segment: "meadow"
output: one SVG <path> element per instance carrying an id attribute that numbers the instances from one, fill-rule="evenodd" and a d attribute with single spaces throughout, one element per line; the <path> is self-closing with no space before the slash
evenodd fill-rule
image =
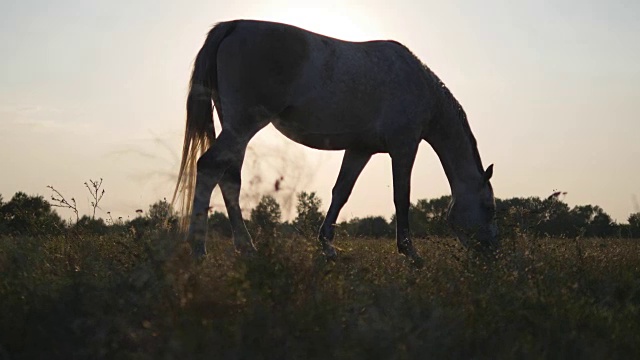
<path id="1" fill-rule="evenodd" d="M 206 260 L 193 262 L 187 245 L 176 235 L 159 230 L 142 236 L 73 234 L 40 237 L 0 236 L 0 358 L 120 358 L 139 359 L 178 358 L 253 359 L 289 359 L 366 358 L 370 359 L 569 358 L 593 359 L 640 358 L 640 241 L 631 239 L 530 239 L 525 236 L 504 240 L 502 252 L 492 261 L 472 255 L 451 238 L 417 239 L 416 244 L 426 260 L 423 269 L 415 269 L 396 252 L 393 239 L 344 238 L 335 240 L 341 250 L 338 262 L 325 262 L 314 241 L 299 235 L 256 242 L 259 252 L 250 258 L 236 255 L 230 240 L 211 239 Z"/>

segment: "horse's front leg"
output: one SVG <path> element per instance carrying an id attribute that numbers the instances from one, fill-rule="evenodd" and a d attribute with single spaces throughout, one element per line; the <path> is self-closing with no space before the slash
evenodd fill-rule
<path id="1" fill-rule="evenodd" d="M 409 258 L 417 267 L 423 266 L 423 259 L 420 257 L 413 244 L 410 236 L 409 217 L 411 173 L 417 150 L 417 145 L 415 150 L 411 149 L 394 153 L 390 153 L 392 160 L 393 183 L 394 193 L 394 201 L 396 212 L 396 235 L 398 252 Z"/>
<path id="2" fill-rule="evenodd" d="M 346 150 L 337 180 L 332 191 L 332 200 L 325 219 L 320 229 L 318 237 L 325 255 L 329 259 L 334 259 L 337 255 L 335 248 L 332 244 L 334 237 L 335 225 L 340 211 L 348 199 L 351 193 L 357 179 L 373 154 L 350 150 Z"/>

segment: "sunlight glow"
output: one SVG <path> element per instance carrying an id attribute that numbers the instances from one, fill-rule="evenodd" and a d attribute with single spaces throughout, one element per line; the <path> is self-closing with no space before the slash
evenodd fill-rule
<path id="1" fill-rule="evenodd" d="M 292 25 L 300 27 L 313 32 L 343 40 L 354 41 L 359 41 L 376 40 L 380 32 L 375 25 L 376 21 L 346 4 L 336 4 L 335 8 L 324 5 L 312 6 L 287 6 L 276 10 L 272 7 L 264 11 L 264 20 L 286 23 Z"/>
<path id="2" fill-rule="evenodd" d="M 42 6 L 44 1 L 0 1 L 0 119 L 0 170 L 0 191 L 6 202 L 16 191 L 48 195 L 46 184 L 77 197 L 84 192 L 82 184 L 88 178 L 104 177 L 107 194 L 104 205 L 115 216 L 135 216 L 131 211 L 172 195 L 173 180 L 152 182 L 151 170 L 175 175 L 177 168 L 153 139 L 164 140 L 176 155 L 180 152 L 184 128 L 186 93 L 194 59 L 213 24 L 243 18 L 281 22 L 340 39 L 355 41 L 395 39 L 408 47 L 446 83 L 466 109 L 484 164 L 497 164 L 493 184 L 497 197 L 546 196 L 555 188 L 569 191 L 568 204 L 598 204 L 621 223 L 638 210 L 633 194 L 640 195 L 640 167 L 635 166 L 640 150 L 637 103 L 640 78 L 639 1 L 486 1 L 346 0 L 192 1 L 146 0 L 133 2 L 68 0 L 56 2 L 56 6 Z M 283 185 L 317 192 L 323 199 L 326 211 L 341 162 L 341 152 L 324 152 L 297 145 L 269 126 L 252 140 L 257 152 L 283 154 L 295 160 L 285 164 L 306 176 L 287 175 Z M 391 216 L 394 210 L 389 156 L 380 153 L 367 166 L 341 214 L 342 219 L 372 215 Z M 411 201 L 449 194 L 449 186 L 437 156 L 425 143 L 419 152 L 413 171 Z M 263 186 L 272 188 L 277 174 L 268 175 Z M 136 151 L 155 155 L 157 159 L 142 159 Z M 251 159 L 246 159 L 244 169 L 252 171 Z"/>

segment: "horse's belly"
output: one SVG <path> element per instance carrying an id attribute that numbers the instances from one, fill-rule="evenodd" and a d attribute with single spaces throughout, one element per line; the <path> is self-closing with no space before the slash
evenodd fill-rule
<path id="1" fill-rule="evenodd" d="M 313 127 L 297 126 L 289 124 L 279 120 L 275 120 L 273 124 L 275 128 L 288 138 L 305 146 L 321 150 L 365 149 L 374 152 L 380 152 L 384 151 L 381 143 L 377 140 L 375 135 L 364 131 L 338 131 L 334 132 L 322 131 L 314 131 Z"/>
<path id="2" fill-rule="evenodd" d="M 308 130 L 297 129 L 294 127 L 287 126 L 277 121 L 273 122 L 275 128 L 288 138 L 296 142 L 309 147 L 322 150 L 343 150 L 351 147 L 351 145 L 355 142 L 353 134 L 345 133 L 333 133 L 311 132 Z"/>

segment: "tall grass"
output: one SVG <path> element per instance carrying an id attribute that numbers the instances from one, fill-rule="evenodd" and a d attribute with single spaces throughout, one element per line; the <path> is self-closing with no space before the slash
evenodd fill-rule
<path id="1" fill-rule="evenodd" d="M 506 240 L 502 254 L 490 262 L 467 253 L 453 239 L 441 238 L 415 241 L 425 258 L 425 268 L 416 271 L 396 252 L 393 240 L 347 239 L 335 243 L 342 251 L 336 263 L 326 263 L 314 243 L 301 237 L 260 242 L 258 254 L 248 258 L 236 255 L 230 241 L 210 241 L 209 256 L 201 263 L 192 262 L 187 246 L 172 235 L 159 232 L 138 239 L 120 235 L 37 238 L 0 238 L 0 353 L 13 358 L 167 358 L 272 359 L 380 358 L 387 359 L 434 358 L 636 358 L 640 356 L 640 242 L 632 240 L 600 239 Z"/>

